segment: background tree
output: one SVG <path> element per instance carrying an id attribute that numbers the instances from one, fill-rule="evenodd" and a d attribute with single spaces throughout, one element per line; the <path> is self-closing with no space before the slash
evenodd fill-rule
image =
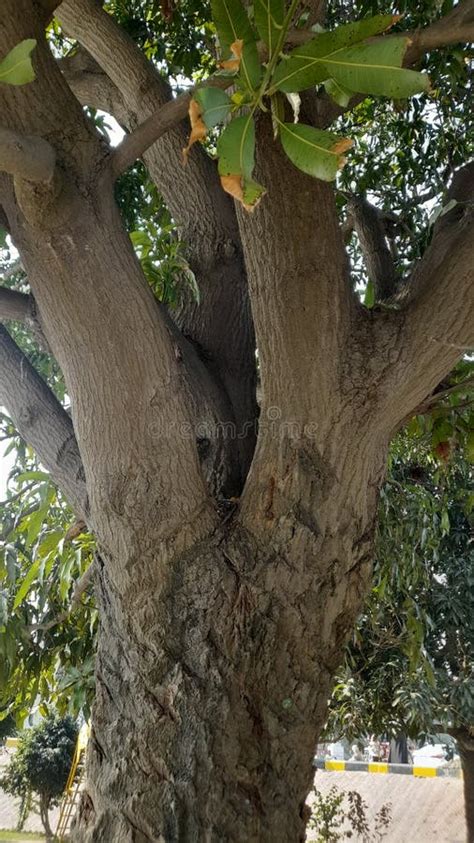
<path id="1" fill-rule="evenodd" d="M 54 836 L 49 820 L 49 811 L 56 805 L 65 787 L 73 759 L 77 737 L 77 729 L 73 720 L 69 717 L 61 719 L 50 716 L 34 728 L 26 730 L 20 734 L 18 748 L 11 760 L 0 782 L 2 787 L 8 794 L 21 797 L 20 822 L 21 827 L 26 820 L 29 810 L 36 807 L 34 797 L 39 801 L 37 807 L 48 840 L 52 840 Z"/>
<path id="2" fill-rule="evenodd" d="M 311 783 L 314 742 L 324 720 L 333 674 L 370 582 L 377 500 L 392 432 L 437 390 L 453 388 L 445 378 L 471 341 L 472 168 L 459 170 L 445 194 L 450 173 L 466 160 L 466 67 L 457 45 L 473 36 L 472 2 L 410 8 L 403 21 L 377 16 L 345 28 L 341 26 L 371 11 L 370 4 L 330 4 L 326 22 L 335 32 L 315 34 L 325 10 L 290 7 L 276 43 L 263 5 L 254 11 L 261 44 L 239 4 L 202 6 L 187 4 L 175 11 L 149 3 L 63 2 L 47 32 L 52 51 L 42 36 L 55 3 L 6 0 L 0 33 L 0 56 L 34 38 L 34 82 L 1 85 L 0 204 L 25 274 L 2 292 L 3 314 L 42 334 L 62 373 L 70 416 L 32 367 L 33 349 L 0 333 L 0 395 L 17 431 L 27 441 L 97 542 L 96 583 L 100 622 L 88 787 L 74 834 L 77 840 L 158 839 L 299 839 L 304 835 L 305 799 Z M 196 93 L 191 109 L 195 139 L 210 129 L 207 149 L 195 144 L 181 166 L 190 128 L 181 122 L 191 104 L 188 92 L 174 97 L 185 73 L 201 81 L 215 65 L 214 25 L 230 76 Z M 420 207 L 408 218 L 388 211 L 367 175 L 363 153 L 379 119 L 386 130 L 380 175 L 384 190 Z M 180 295 L 170 303 L 165 283 L 152 283 L 163 260 L 155 240 L 168 213 L 176 226 L 181 246 L 169 230 L 166 256 Z M 358 239 L 368 282 L 364 308 L 351 278 L 340 223 Z M 112 153 L 92 107 L 112 112 L 130 133 Z M 324 180 L 335 176 L 358 120 L 361 150 L 335 190 Z M 212 158 L 216 110 L 232 118 L 217 139 L 218 168 Z M 418 155 L 397 154 L 404 123 L 413 128 L 411 143 Z M 443 213 L 429 226 L 423 199 L 427 191 Z M 146 216 L 156 198 L 146 179 L 154 182 L 167 210 Z M 283 93 L 301 93 L 298 125 Z M 418 90 L 417 105 L 400 107 L 387 104 Z M 428 144 L 438 125 L 451 144 Z M 327 126 L 349 108 L 348 121 L 327 134 Z M 221 189 L 225 188 L 255 210 L 249 215 Z M 117 178 L 142 155 L 148 178 L 140 168 Z M 366 103 L 370 93 L 388 95 L 379 108 Z M 430 71 L 433 98 L 425 76 L 410 70 L 420 64 Z M 256 400 L 256 348 L 261 386 L 260 412 Z M 137 260 L 123 223 L 136 232 Z M 51 365 L 52 383 L 61 399 L 61 379 Z M 36 539 L 23 555 L 35 565 Z M 272 17 L 281 25 L 284 10 L 272 4 Z M 49 575 L 56 564 L 54 553 L 42 569 Z M 81 46 L 70 53 L 64 32 Z M 230 102 L 221 91 L 236 86 Z M 114 201 L 116 182 L 122 220 Z"/>
<path id="3" fill-rule="evenodd" d="M 332 696 L 328 729 L 354 738 L 369 733 L 396 735 L 400 733 L 416 737 L 424 733 L 447 732 L 457 739 L 463 769 L 466 816 L 469 840 L 474 839 L 474 631 L 472 621 L 474 606 L 474 548 L 472 536 L 472 472 L 470 466 L 456 450 L 445 466 L 434 459 L 423 431 L 421 438 L 400 437 L 393 446 L 390 476 L 382 494 L 373 588 L 350 644 Z M 445 432 L 451 420 L 444 415 Z"/>

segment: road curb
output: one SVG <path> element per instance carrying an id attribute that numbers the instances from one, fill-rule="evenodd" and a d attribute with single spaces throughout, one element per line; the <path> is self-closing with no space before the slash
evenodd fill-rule
<path id="1" fill-rule="evenodd" d="M 337 772 L 345 771 L 373 773 L 378 774 L 393 774 L 412 775 L 425 778 L 443 777 L 458 778 L 462 776 L 461 770 L 442 767 L 430 767 L 405 764 L 391 764 L 383 762 L 367 762 L 332 760 L 327 760 L 319 758 L 315 758 L 313 763 L 315 768 L 322 770 Z"/>

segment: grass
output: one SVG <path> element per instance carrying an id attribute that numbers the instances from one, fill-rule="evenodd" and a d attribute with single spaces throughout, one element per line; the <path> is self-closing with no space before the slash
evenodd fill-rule
<path id="1" fill-rule="evenodd" d="M 37 841 L 45 841 L 45 836 L 36 833 L 11 831 L 5 830 L 0 830 L 0 841 L 7 843 L 14 843 L 16 840 L 20 843 L 34 843 Z"/>

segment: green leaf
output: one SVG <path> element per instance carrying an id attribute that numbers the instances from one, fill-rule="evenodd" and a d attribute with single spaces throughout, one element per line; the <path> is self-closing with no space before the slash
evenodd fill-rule
<path id="1" fill-rule="evenodd" d="M 344 164 L 344 159 L 341 153 L 352 143 L 331 133 L 319 130 L 304 124 L 280 123 L 282 145 L 289 159 L 302 171 L 312 176 L 329 182 L 335 178 L 338 171 Z"/>
<path id="2" fill-rule="evenodd" d="M 469 462 L 474 463 L 474 431 L 471 430 L 467 435 L 466 440 L 466 456 Z"/>
<path id="3" fill-rule="evenodd" d="M 240 40 L 247 42 L 255 41 L 255 37 L 251 24 L 244 8 L 239 0 L 212 0 L 211 5 L 212 17 L 217 30 L 221 50 L 224 57 L 230 52 L 231 45 Z"/>
<path id="4" fill-rule="evenodd" d="M 344 108 L 348 107 L 351 97 L 353 96 L 353 92 L 344 87 L 333 79 L 328 79 L 324 82 L 324 86 L 327 93 L 337 104 Z"/>
<path id="5" fill-rule="evenodd" d="M 364 300 L 364 304 L 367 308 L 372 309 L 375 303 L 375 290 L 374 285 L 372 279 L 369 279 L 365 292 Z"/>
<path id="6" fill-rule="evenodd" d="M 295 49 L 278 64 L 273 79 L 273 85 L 280 90 L 288 92 L 302 90 L 324 81 L 330 75 L 321 66 L 321 59 L 337 51 L 351 46 L 386 30 L 397 20 L 397 16 L 389 15 L 379 15 L 341 26 L 335 30 L 321 33 L 304 45 Z"/>
<path id="7" fill-rule="evenodd" d="M 28 483 L 33 480 L 50 481 L 50 475 L 45 472 L 35 470 L 33 471 L 24 472 L 16 476 L 16 481 L 19 483 Z"/>
<path id="8" fill-rule="evenodd" d="M 219 157 L 218 170 L 224 190 L 241 202 L 248 211 L 253 209 L 265 191 L 264 187 L 252 180 L 255 156 L 255 127 L 251 114 L 235 118 L 225 129 L 217 142 L 217 153 Z"/>
<path id="9" fill-rule="evenodd" d="M 429 76 L 401 67 L 409 41 L 401 37 L 393 37 L 356 46 L 333 55 L 324 59 L 328 74 L 340 84 L 355 92 L 385 96 L 398 99 L 411 96 L 416 93 L 429 90 Z"/>
<path id="10" fill-rule="evenodd" d="M 204 87 L 199 89 L 194 93 L 193 98 L 200 106 L 202 119 L 209 130 L 225 120 L 229 113 L 232 104 L 230 98 L 225 91 L 214 87 Z"/>
<path id="11" fill-rule="evenodd" d="M 243 180 L 243 205 L 248 209 L 254 208 L 262 196 L 265 192 L 265 188 L 258 183 L 250 179 L 250 180 Z"/>
<path id="12" fill-rule="evenodd" d="M 26 528 L 27 532 L 26 544 L 29 548 L 35 541 L 39 534 L 44 521 L 48 513 L 49 503 L 45 506 L 43 506 L 21 520 L 21 525 L 23 529 Z"/>
<path id="13" fill-rule="evenodd" d="M 255 127 L 253 119 L 250 114 L 233 119 L 219 137 L 217 145 L 217 154 L 219 158 L 218 171 L 221 176 L 240 174 L 246 179 L 250 179 L 253 171 L 255 160 Z"/>
<path id="14" fill-rule="evenodd" d="M 15 597 L 13 605 L 13 610 L 19 607 L 27 595 L 37 578 L 41 562 L 38 558 L 32 565 L 22 582 L 20 587 Z"/>
<path id="15" fill-rule="evenodd" d="M 47 534 L 38 547 L 35 555 L 42 559 L 49 555 L 53 551 L 57 548 L 60 542 L 64 537 L 64 530 L 57 530 Z"/>
<path id="16" fill-rule="evenodd" d="M 15 46 L 0 63 L 0 82 L 12 85 L 22 85 L 31 82 L 36 78 L 31 60 L 31 54 L 37 43 L 35 39 L 26 39 Z"/>
<path id="17" fill-rule="evenodd" d="M 268 47 L 269 58 L 271 58 L 275 50 L 279 37 L 281 33 L 285 15 L 285 7 L 284 0 L 254 0 L 254 18 L 256 27 L 260 37 Z"/>
<path id="18" fill-rule="evenodd" d="M 262 75 L 262 68 L 259 57 L 256 40 L 244 42 L 241 58 L 239 75 L 245 87 L 252 92 L 258 88 Z"/>
<path id="19" fill-rule="evenodd" d="M 221 49 L 222 57 L 226 59 L 232 54 L 231 62 L 236 58 L 240 60 L 240 77 L 245 87 L 251 91 L 255 91 L 261 79 L 262 69 L 258 53 L 256 38 L 252 26 L 244 8 L 239 0 L 211 0 L 212 15 L 218 34 Z"/>

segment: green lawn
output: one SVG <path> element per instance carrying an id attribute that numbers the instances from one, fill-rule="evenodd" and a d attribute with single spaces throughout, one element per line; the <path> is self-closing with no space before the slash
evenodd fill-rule
<path id="1" fill-rule="evenodd" d="M 0 830 L 0 840 L 4 843 L 28 843 L 38 841 L 45 841 L 45 837 L 42 835 L 34 833 L 10 831 L 6 830 Z"/>

